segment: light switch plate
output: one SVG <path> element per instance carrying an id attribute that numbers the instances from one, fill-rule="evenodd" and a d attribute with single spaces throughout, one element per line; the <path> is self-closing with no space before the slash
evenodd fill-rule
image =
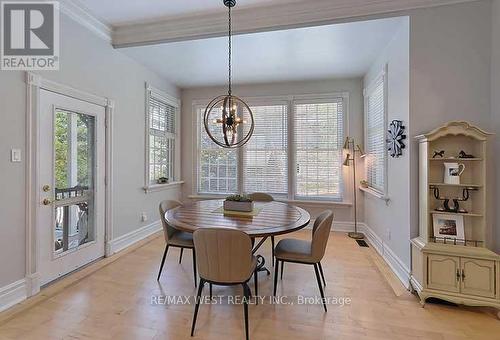
<path id="1" fill-rule="evenodd" d="M 21 162 L 21 150 L 19 149 L 12 149 L 11 152 L 11 162 Z"/>

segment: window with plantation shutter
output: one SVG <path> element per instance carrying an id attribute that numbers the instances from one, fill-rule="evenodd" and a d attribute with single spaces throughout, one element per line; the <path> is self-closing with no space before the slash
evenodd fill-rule
<path id="1" fill-rule="evenodd" d="M 300 199 L 309 199 L 342 200 L 342 148 L 344 135 L 343 130 L 343 116 L 344 106 L 342 98 L 323 102 L 302 102 L 294 104 L 294 136 L 296 172 L 296 179 L 295 198 Z"/>
<path id="2" fill-rule="evenodd" d="M 385 82 L 386 76 L 382 73 L 365 91 L 365 127 L 366 131 L 365 142 L 365 148 L 366 156 L 365 160 L 366 166 L 366 174 L 369 187 L 381 193 L 385 193 L 386 177 L 386 135 L 385 128 L 386 124 L 385 101 Z"/>
<path id="3" fill-rule="evenodd" d="M 263 192 L 278 196 L 282 196 L 287 197 L 288 187 L 288 146 L 287 125 L 288 123 L 287 104 L 281 105 L 272 105 L 250 106 L 254 116 L 255 125 L 255 129 L 252 137 L 245 146 L 243 150 L 243 191 L 247 193 L 258 192 Z"/>
<path id="4" fill-rule="evenodd" d="M 159 184 L 159 178 L 167 178 L 168 182 L 175 181 L 175 153 L 178 136 L 176 129 L 176 116 L 179 106 L 177 102 L 167 98 L 167 95 L 161 95 L 158 90 L 154 90 L 148 87 L 146 92 L 147 98 L 147 120 L 146 124 L 147 136 L 146 140 L 147 158 L 146 187 Z"/>
<path id="5" fill-rule="evenodd" d="M 210 139 L 203 124 L 205 105 L 195 106 L 195 113 L 197 121 L 197 150 L 196 154 L 197 168 L 197 184 L 194 194 L 221 194 L 262 192 L 270 194 L 278 199 L 339 201 L 343 200 L 342 165 L 342 152 L 347 94 L 301 95 L 294 97 L 252 97 L 250 103 L 255 125 L 253 135 L 243 147 L 234 149 L 221 148 Z M 211 134 L 221 139 L 222 130 L 220 124 L 209 124 Z"/>
<path id="6" fill-rule="evenodd" d="M 199 143 L 198 144 L 198 193 L 217 194 L 223 194 L 236 193 L 238 190 L 238 181 L 237 174 L 238 168 L 237 153 L 237 149 L 230 149 L 222 148 L 214 143 L 209 137 L 205 130 L 203 122 L 204 106 L 197 108 Z M 222 138 L 222 131 L 219 124 L 210 124 L 211 133 L 218 138 Z"/>

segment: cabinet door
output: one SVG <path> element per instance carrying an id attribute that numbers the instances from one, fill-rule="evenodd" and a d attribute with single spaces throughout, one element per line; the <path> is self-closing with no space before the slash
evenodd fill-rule
<path id="1" fill-rule="evenodd" d="M 485 297 L 495 297 L 496 292 L 495 281 L 495 261 L 464 258 L 461 258 L 461 268 L 462 272 L 461 283 L 461 293 L 464 294 Z"/>
<path id="2" fill-rule="evenodd" d="M 427 259 L 428 270 L 427 285 L 429 289 L 433 289 L 451 292 L 459 292 L 460 288 L 459 280 L 460 268 L 460 262 L 458 257 L 437 255 L 435 254 L 428 254 Z"/>

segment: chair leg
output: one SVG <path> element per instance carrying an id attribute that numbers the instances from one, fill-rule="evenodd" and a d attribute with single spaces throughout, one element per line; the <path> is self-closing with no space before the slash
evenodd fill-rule
<path id="1" fill-rule="evenodd" d="M 274 255 L 275 245 L 275 240 L 274 236 L 271 236 L 272 250 L 272 266 L 274 266 L 275 256 L 274 257 L 275 253 Z"/>
<path id="2" fill-rule="evenodd" d="M 181 248 L 180 253 L 179 264 L 181 264 L 182 260 L 183 252 L 184 248 Z"/>
<path id="3" fill-rule="evenodd" d="M 327 309 L 325 301 L 323 289 L 317 264 L 314 264 L 314 267 L 317 281 L 320 292 L 320 293 L 322 300 L 323 306 L 326 313 L 327 311 Z"/>
<path id="4" fill-rule="evenodd" d="M 191 336 L 193 336 L 198 313 L 201 296 L 202 290 L 204 286 L 205 282 L 203 279 L 200 279 L 200 283 L 198 289 L 195 308 L 194 315 L 192 323 Z"/>
<path id="5" fill-rule="evenodd" d="M 323 284 L 326 288 L 326 282 L 323 271 L 322 266 L 320 262 L 318 262 L 318 266 L 321 276 L 323 283 Z"/>
<path id="6" fill-rule="evenodd" d="M 280 262 L 277 258 L 276 261 L 274 277 L 274 285 L 273 296 L 276 296 L 277 285 L 278 277 L 279 264 Z M 282 264 L 283 266 L 283 261 Z"/>
<path id="7" fill-rule="evenodd" d="M 193 259 L 193 266 L 194 278 L 195 288 L 197 285 L 197 274 L 196 257 L 196 253 L 194 247 L 192 251 Z"/>
<path id="8" fill-rule="evenodd" d="M 161 264 L 157 278 L 157 281 L 159 281 L 166 258 L 169 247 L 168 243 L 165 248 L 161 263 Z"/>
<path id="9" fill-rule="evenodd" d="M 250 289 L 246 283 L 243 284 L 244 298 L 245 296 L 244 303 L 244 312 L 245 324 L 245 328 L 246 340 L 250 339 L 249 338 L 248 316 L 248 301 L 250 293 Z"/>
<path id="10" fill-rule="evenodd" d="M 212 298 L 212 283 L 210 283 L 209 285 L 209 289 L 210 301 Z"/>
<path id="11" fill-rule="evenodd" d="M 254 284 L 256 303 L 258 306 L 258 299 L 259 301 L 258 292 L 258 273 L 257 268 L 254 272 Z"/>
<path id="12" fill-rule="evenodd" d="M 282 280 L 283 279 L 283 275 L 284 265 L 285 262 L 281 261 L 282 262 L 281 265 L 281 275 L 280 279 Z"/>

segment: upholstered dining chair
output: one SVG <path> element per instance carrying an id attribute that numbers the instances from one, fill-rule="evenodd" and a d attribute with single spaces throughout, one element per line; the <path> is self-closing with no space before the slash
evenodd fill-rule
<path id="1" fill-rule="evenodd" d="M 195 250 L 193 241 L 193 237 L 191 233 L 183 232 L 176 229 L 169 225 L 165 219 L 165 213 L 170 210 L 182 205 L 180 202 L 173 200 L 165 200 L 160 203 L 159 208 L 166 244 L 160 267 L 157 279 L 159 282 L 166 258 L 169 247 L 175 247 L 180 248 L 180 253 L 179 264 L 182 260 L 183 251 L 185 248 L 192 249 L 193 255 L 193 265 L 195 288 L 197 285 L 197 271 Z"/>
<path id="2" fill-rule="evenodd" d="M 247 196 L 254 201 L 261 202 L 270 202 L 274 201 L 274 198 L 270 195 L 266 193 L 256 192 L 255 192 L 248 195 Z M 271 236 L 272 250 L 272 266 L 274 266 L 275 256 L 274 258 L 275 240 L 274 236 Z"/>
<path id="3" fill-rule="evenodd" d="M 241 231 L 233 229 L 215 228 L 203 228 L 195 231 L 193 235 L 198 265 L 200 279 L 191 331 L 193 337 L 198 312 L 201 294 L 205 283 L 227 286 L 236 285 L 242 285 L 244 296 L 244 310 L 246 339 L 248 340 L 249 336 L 248 323 L 248 300 L 251 294 L 248 283 L 253 273 L 255 281 L 255 293 L 256 297 L 258 293 L 257 270 L 257 261 L 252 252 L 252 243 L 250 237 L 245 233 Z"/>
<path id="4" fill-rule="evenodd" d="M 280 262 L 282 271 L 285 262 L 313 265 L 325 312 L 328 311 L 324 300 L 323 283 L 326 287 L 326 282 L 324 276 L 321 261 L 325 253 L 326 248 L 333 220 L 333 214 L 331 210 L 326 210 L 319 215 L 314 222 L 312 233 L 312 240 L 284 239 L 280 240 L 277 245 L 275 250 L 276 262 L 274 277 L 274 289 L 273 294 L 276 295 L 277 285 L 278 270 Z M 322 282 L 319 273 L 321 273 Z"/>

